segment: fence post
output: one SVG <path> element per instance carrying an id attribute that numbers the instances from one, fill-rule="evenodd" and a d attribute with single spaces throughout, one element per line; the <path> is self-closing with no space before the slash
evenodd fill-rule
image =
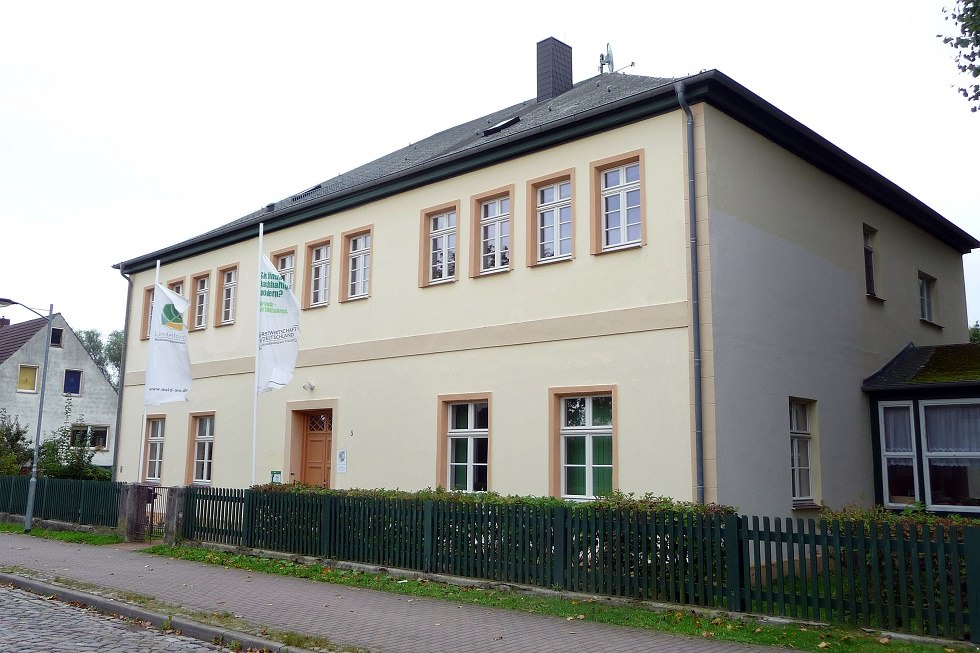
<path id="1" fill-rule="evenodd" d="M 425 500 L 423 503 L 423 549 L 422 572 L 430 573 L 432 569 L 433 542 L 435 530 L 433 520 L 433 500 Z"/>
<path id="2" fill-rule="evenodd" d="M 964 554 L 966 565 L 965 581 L 967 585 L 967 603 L 969 614 L 970 641 L 975 644 L 980 642 L 980 527 L 965 527 L 964 532 Z"/>
<path id="3" fill-rule="evenodd" d="M 175 487 L 168 489 L 165 512 L 164 535 L 164 545 L 175 546 L 182 537 L 184 517 L 186 487 Z"/>
<path id="4" fill-rule="evenodd" d="M 561 590 L 567 589 L 565 569 L 567 563 L 565 545 L 567 538 L 567 523 L 565 506 L 558 506 L 552 509 L 553 556 L 551 586 L 557 585 Z"/>
<path id="5" fill-rule="evenodd" d="M 743 571 L 740 554 L 742 549 L 742 531 L 739 516 L 735 514 L 726 514 L 724 528 L 724 540 L 726 551 L 727 609 L 734 612 L 743 611 L 743 605 L 741 588 L 743 582 L 748 580 L 741 577 Z"/>
<path id="6" fill-rule="evenodd" d="M 244 493 L 241 545 L 247 548 L 252 548 L 254 541 L 254 505 L 255 491 L 246 489 Z"/>

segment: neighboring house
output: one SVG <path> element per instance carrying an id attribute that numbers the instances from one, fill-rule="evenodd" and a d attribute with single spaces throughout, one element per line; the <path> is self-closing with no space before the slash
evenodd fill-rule
<path id="1" fill-rule="evenodd" d="M 980 344 L 956 344 L 940 346 L 907 347 L 884 367 L 865 381 L 864 390 L 872 399 L 875 457 L 882 462 L 876 469 L 876 501 L 892 508 L 903 508 L 916 501 L 922 502 L 931 510 L 952 510 L 969 513 L 980 512 Z"/>
<path id="2" fill-rule="evenodd" d="M 875 493 L 871 424 L 862 382 L 910 341 L 943 344 L 964 340 L 967 326 L 962 256 L 980 243 L 900 188 L 718 71 L 674 79 L 605 73 L 573 85 L 570 47 L 550 38 L 538 44 L 538 97 L 444 131 L 190 240 L 117 264 L 131 282 L 118 478 L 165 483 L 247 486 L 251 480 L 258 225 L 264 222 L 266 251 L 302 304 L 299 360 L 293 383 L 258 398 L 258 482 L 279 471 L 283 479 L 346 487 L 451 488 L 586 499 L 612 490 L 727 503 L 756 514 L 803 514 L 821 504 L 871 503 Z M 188 403 L 142 408 L 147 324 L 157 259 L 162 281 L 191 300 L 186 320 L 194 380 Z"/>
<path id="3" fill-rule="evenodd" d="M 41 442 L 53 438 L 53 432 L 65 425 L 66 404 L 70 402 L 72 439 L 80 444 L 94 449 L 93 464 L 111 468 L 117 404 L 117 393 L 85 349 L 74 332 L 59 312 L 53 316 L 42 424 Z M 0 407 L 5 408 L 10 416 L 16 416 L 27 431 L 28 439 L 33 443 L 36 431 L 45 351 L 45 339 L 47 320 L 43 318 L 12 324 L 5 318 L 0 318 Z"/>

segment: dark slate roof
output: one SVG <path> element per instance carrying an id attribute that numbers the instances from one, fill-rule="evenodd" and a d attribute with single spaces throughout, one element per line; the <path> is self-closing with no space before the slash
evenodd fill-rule
<path id="1" fill-rule="evenodd" d="M 910 344 L 878 372 L 864 381 L 863 390 L 874 391 L 908 388 L 920 388 L 929 386 L 972 385 L 980 385 L 980 344 L 967 343 L 950 345 L 916 347 Z"/>
<path id="2" fill-rule="evenodd" d="M 165 264 L 256 237 L 258 223 L 264 223 L 265 232 L 272 232 L 572 140 L 679 109 L 675 83 L 682 83 L 688 103 L 706 102 L 822 170 L 848 184 L 964 254 L 980 246 L 980 242 L 904 190 L 719 71 L 713 70 L 678 79 L 606 73 L 575 84 L 569 91 L 540 103 L 533 99 L 506 108 L 436 134 L 188 240 L 114 265 L 125 274 L 151 269 L 158 259 Z M 491 134 L 486 131 L 502 122 L 508 125 Z"/>
<path id="3" fill-rule="evenodd" d="M 0 365 L 14 354 L 32 337 L 40 330 L 45 328 L 47 322 L 46 318 L 38 318 L 29 321 L 13 324 L 0 328 Z"/>

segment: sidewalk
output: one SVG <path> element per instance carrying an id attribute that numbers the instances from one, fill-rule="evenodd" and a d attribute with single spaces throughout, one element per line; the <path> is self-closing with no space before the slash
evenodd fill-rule
<path id="1" fill-rule="evenodd" d="M 55 586 L 77 581 L 116 591 L 134 593 L 184 607 L 191 612 L 228 612 L 251 625 L 327 638 L 339 647 L 357 647 L 378 653 L 521 653 L 578 650 L 599 653 L 762 653 L 770 648 L 706 640 L 696 640 L 648 631 L 475 606 L 433 599 L 408 597 L 281 576 L 263 574 L 153 556 L 120 548 L 75 545 L 16 534 L 0 533 L 0 572 L 18 568 L 31 571 L 31 575 Z M 183 625 L 181 631 L 211 640 L 222 630 L 204 628 L 200 634 L 189 633 Z M 18 574 L 0 574 L 0 581 L 7 581 Z"/>

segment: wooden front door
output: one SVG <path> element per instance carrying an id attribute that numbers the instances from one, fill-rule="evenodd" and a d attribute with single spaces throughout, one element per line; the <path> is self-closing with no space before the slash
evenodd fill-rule
<path id="1" fill-rule="evenodd" d="M 330 487 L 331 450 L 332 430 L 332 414 L 328 411 L 305 414 L 305 423 L 303 443 L 302 482 L 308 484 Z"/>

